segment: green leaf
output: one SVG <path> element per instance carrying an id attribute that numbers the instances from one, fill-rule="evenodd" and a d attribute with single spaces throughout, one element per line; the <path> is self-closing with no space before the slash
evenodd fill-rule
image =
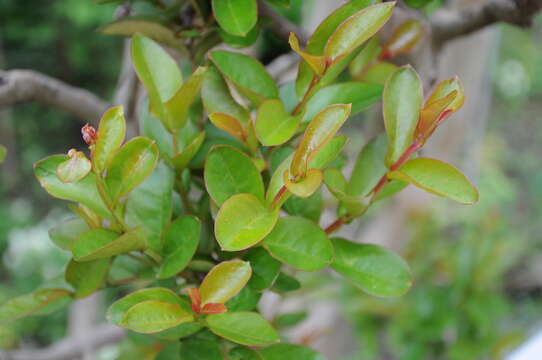
<path id="1" fill-rule="evenodd" d="M 326 107 L 333 104 L 352 104 L 351 115 L 355 115 L 381 99 L 383 87 L 377 84 L 371 84 L 360 82 L 344 82 L 319 89 L 307 103 L 307 109 L 302 122 L 307 122 L 314 118 L 316 115 Z"/>
<path id="2" fill-rule="evenodd" d="M 208 114 L 217 113 L 225 113 L 239 120 L 243 123 L 247 123 L 249 116 L 247 110 L 237 103 L 233 98 L 226 83 L 218 70 L 212 65 L 208 70 L 203 83 L 201 91 L 201 94 L 204 106 Z"/>
<path id="3" fill-rule="evenodd" d="M 189 109 L 193 102 L 199 95 L 200 89 L 204 80 L 207 69 L 208 68 L 199 66 L 190 77 L 173 96 L 173 97 L 163 104 L 168 114 L 170 127 L 169 128 L 174 134 L 184 127 L 188 118 Z"/>
<path id="4" fill-rule="evenodd" d="M 222 39 L 226 44 L 232 48 L 237 49 L 245 48 L 254 44 L 257 40 L 260 34 L 260 26 L 256 25 L 248 32 L 246 36 L 235 36 L 228 33 L 222 29 L 219 29 L 219 33 Z"/>
<path id="5" fill-rule="evenodd" d="M 279 214 L 279 209 L 272 211 L 267 209 L 257 197 L 251 194 L 239 194 L 231 197 L 221 207 L 216 218 L 215 225 L 215 232 L 216 238 L 221 247 L 225 251 L 239 251 L 251 247 L 260 241 L 271 232 L 277 221 Z"/>
<path id="6" fill-rule="evenodd" d="M 39 311 L 41 315 L 45 315 L 44 310 L 51 306 L 64 301 L 70 297 L 70 292 L 63 289 L 45 289 L 43 290 L 39 290 L 32 293 L 16 297 L 7 301 L 0 305 L 0 324 L 8 323 L 24 317 L 30 316 Z"/>
<path id="7" fill-rule="evenodd" d="M 110 263 L 110 259 L 102 259 L 85 262 L 77 262 L 72 259 L 68 265 L 65 274 L 65 278 L 68 283 L 73 286 L 75 291 L 74 296 L 77 298 L 83 298 L 89 296 L 102 287 L 106 279 Z"/>
<path id="8" fill-rule="evenodd" d="M 263 360 L 277 360 L 288 359 L 311 360 L 327 360 L 324 356 L 312 349 L 304 346 L 291 344 L 276 344 L 260 350 Z"/>
<path id="9" fill-rule="evenodd" d="M 221 314 L 208 316 L 206 321 L 211 331 L 217 335 L 239 344 L 253 346 L 260 346 L 272 344 L 279 341 L 279 335 L 273 327 L 259 314 L 252 312 L 228 312 Z"/>
<path id="10" fill-rule="evenodd" d="M 173 58 L 166 53 L 158 44 L 151 40 L 140 35 L 135 35 L 132 40 L 132 59 L 136 73 L 145 86 L 149 94 L 150 101 L 153 114 L 159 118 L 168 130 L 172 131 L 172 125 L 169 118 L 164 104 L 174 96 L 182 84 L 182 76 L 179 68 Z"/>
<path id="11" fill-rule="evenodd" d="M 201 297 L 201 305 L 212 303 L 223 304 L 238 293 L 246 285 L 250 278 L 252 273 L 250 263 L 239 260 L 232 260 L 223 262 L 215 266 L 206 276 L 199 289 Z"/>
<path id="12" fill-rule="evenodd" d="M 139 227 L 144 231 L 147 243 L 150 249 L 156 252 L 160 251 L 162 247 L 162 234 L 165 228 L 170 221 L 172 210 L 172 192 L 174 184 L 174 171 L 162 162 L 159 163 L 149 177 L 133 190 L 128 196 L 125 205 L 125 219 L 129 228 Z"/>
<path id="13" fill-rule="evenodd" d="M 401 191 L 409 185 L 409 183 L 407 182 L 397 180 L 393 180 L 388 182 L 387 182 L 377 194 L 373 200 L 375 203 L 375 201 L 379 201 L 392 196 Z"/>
<path id="14" fill-rule="evenodd" d="M 340 170 L 331 168 L 325 170 L 324 176 L 324 180 L 329 190 L 336 198 L 340 200 L 340 204 L 346 211 L 350 217 L 358 217 L 362 215 L 366 212 L 368 206 L 362 197 L 354 196 L 346 194 L 347 182 Z"/>
<path id="15" fill-rule="evenodd" d="M 56 170 L 59 164 L 67 160 L 69 157 L 62 155 L 56 155 L 45 158 L 34 165 L 34 173 L 40 184 L 48 193 L 54 197 L 58 198 L 82 203 L 102 217 L 112 220 L 112 216 L 102 200 L 96 187 L 96 179 L 94 174 L 90 173 L 80 181 L 72 183 L 62 183 L 58 178 L 56 174 Z"/>
<path id="16" fill-rule="evenodd" d="M 159 278 L 163 279 L 171 277 L 182 271 L 188 264 L 194 255 L 200 240 L 200 231 L 201 225 L 198 219 L 193 216 L 184 216 L 173 221 L 164 235 L 164 244 L 163 255 L 164 259 L 158 274 Z"/>
<path id="17" fill-rule="evenodd" d="M 233 83 L 243 95 L 247 97 L 255 106 L 259 106 L 266 98 L 278 98 L 278 89 L 273 79 L 267 72 L 264 66 L 256 60 L 246 55 L 220 50 L 211 52 L 210 58 L 223 75 Z"/>
<path id="18" fill-rule="evenodd" d="M 263 199 L 264 193 L 264 187 L 262 179 L 252 160 L 247 156 L 241 152 L 229 146 L 217 146 L 211 150 L 207 156 L 204 173 L 204 177 L 207 190 L 209 194 L 215 203 L 220 206 L 227 200 L 234 195 L 242 193 L 252 194 L 259 199 Z"/>
<path id="19" fill-rule="evenodd" d="M 303 178 L 296 182 L 290 181 L 289 172 L 285 170 L 283 181 L 289 191 L 293 194 L 297 196 L 302 198 L 306 198 L 310 196 L 317 191 L 321 184 L 323 179 L 323 175 L 321 170 L 316 169 L 309 169 Z"/>
<path id="20" fill-rule="evenodd" d="M 416 45 L 423 35 L 423 26 L 420 21 L 415 20 L 411 20 L 405 22 L 398 27 L 386 43 L 383 48 L 381 57 L 384 59 L 388 59 L 407 52 L 411 50 Z"/>
<path id="21" fill-rule="evenodd" d="M 258 292 L 253 291 L 249 286 L 246 286 L 236 295 L 225 304 L 229 312 L 249 311 L 253 311 L 257 307 L 258 303 L 261 298 L 262 294 Z"/>
<path id="22" fill-rule="evenodd" d="M 278 223 L 270 234 L 264 240 L 263 245 L 270 253 L 275 258 L 297 269 L 305 271 L 315 271 L 323 269 L 330 264 L 333 258 L 333 247 L 326 234 L 318 225 L 307 219 L 300 217 L 285 217 L 279 219 Z"/>
<path id="23" fill-rule="evenodd" d="M 294 326 L 305 320 L 307 317 L 307 312 L 295 312 L 291 313 L 288 313 L 282 314 L 278 316 L 274 319 L 274 322 L 275 326 L 280 327 L 278 328 L 290 327 Z"/>
<path id="24" fill-rule="evenodd" d="M 307 198 L 291 197 L 284 203 L 284 210 L 289 214 L 295 216 L 301 216 L 311 220 L 318 224 L 323 208 L 323 201 L 321 188 L 313 194 Z"/>
<path id="25" fill-rule="evenodd" d="M 346 187 L 346 194 L 354 196 L 366 196 L 377 184 L 382 177 L 387 173 L 387 169 L 384 163 L 387 147 L 387 140 L 385 135 L 382 135 L 370 141 L 362 150 L 357 157 L 356 162 L 352 171 L 351 177 Z"/>
<path id="26" fill-rule="evenodd" d="M 353 78 L 360 78 L 371 64 L 375 62 L 378 58 L 382 50 L 380 43 L 380 39 L 376 36 L 375 36 L 368 40 L 365 44 L 359 54 L 353 59 L 349 65 L 349 71 Z"/>
<path id="27" fill-rule="evenodd" d="M 182 323 L 193 321 L 193 315 L 185 310 L 179 305 L 167 303 L 155 300 L 148 300 L 139 303 L 131 307 L 123 316 L 119 324 L 121 326 L 140 333 L 150 334 L 174 327 Z"/>
<path id="28" fill-rule="evenodd" d="M 410 6 L 416 8 L 420 8 L 425 6 L 433 1 L 434 0 L 405 0 L 405 3 Z"/>
<path id="29" fill-rule="evenodd" d="M 247 347 L 238 346 L 234 348 L 228 353 L 228 359 L 233 360 L 262 360 L 261 356 L 256 351 L 251 349 Z"/>
<path id="30" fill-rule="evenodd" d="M 145 237 L 140 228 L 135 228 L 120 236 L 118 233 L 103 229 L 94 229 L 87 232 L 82 235 L 74 242 L 72 251 L 75 259 L 78 261 L 87 261 L 106 258 L 136 250 L 142 250 L 145 246 Z"/>
<path id="31" fill-rule="evenodd" d="M 360 11 L 343 22 L 339 26 L 329 38 L 324 49 L 324 55 L 329 58 L 335 61 L 339 58 L 349 54 L 371 37 L 385 24 L 392 15 L 395 2 L 386 2 L 374 5 Z"/>
<path id="32" fill-rule="evenodd" d="M 192 142 L 191 142 L 185 147 L 183 151 L 171 159 L 173 165 L 178 172 L 182 172 L 186 168 L 187 168 L 191 161 L 195 156 L 201 147 L 205 139 L 206 133 L 205 131 L 201 131 Z"/>
<path id="33" fill-rule="evenodd" d="M 124 140 L 126 128 L 126 123 L 123 110 L 121 106 L 117 106 L 111 108 L 104 113 L 100 121 L 96 142 L 93 155 L 93 164 L 97 173 L 102 173 L 109 163 L 117 150 L 121 145 Z"/>
<path id="34" fill-rule="evenodd" d="M 378 84 L 384 85 L 389 77 L 395 72 L 399 69 L 396 65 L 390 63 L 384 62 L 378 62 L 367 69 L 359 78 L 359 80 L 369 83 Z"/>
<path id="35" fill-rule="evenodd" d="M 218 128 L 225 131 L 231 135 L 244 142 L 245 140 L 245 131 L 240 121 L 232 116 L 224 113 L 213 113 L 209 114 L 209 118 L 212 124 Z"/>
<path id="36" fill-rule="evenodd" d="M 316 115 L 309 124 L 304 134 L 303 138 L 294 155 L 290 167 L 290 175 L 293 179 L 299 176 L 303 177 L 307 172 L 310 159 L 332 138 L 346 120 L 350 114 L 351 109 L 351 105 L 339 104 L 328 106 Z"/>
<path id="37" fill-rule="evenodd" d="M 323 55 L 326 44 L 329 38 L 342 22 L 360 10 L 378 2 L 378 0 L 352 0 L 340 7 L 329 15 L 316 29 L 307 43 L 305 50 L 308 53 L 312 55 Z M 298 75 L 296 82 L 296 91 L 299 96 L 303 96 L 312 80 L 314 73 L 308 64 L 304 61 L 300 63 Z"/>
<path id="38" fill-rule="evenodd" d="M 351 281 L 356 285 L 369 294 L 379 296 L 399 296 L 405 293 L 411 287 L 411 277 L 409 268 L 407 264 L 402 258 L 386 249 L 377 245 L 356 243 L 339 238 L 334 238 L 333 242 L 335 249 L 335 257 L 331 267 Z"/>
<path id="39" fill-rule="evenodd" d="M 128 142 L 116 153 L 107 169 L 107 173 L 105 177 L 105 181 L 111 197 L 116 200 L 129 192 L 146 179 L 151 173 L 155 167 L 158 160 L 159 154 L 158 149 L 154 141 L 143 137 L 136 137 Z"/>
<path id="40" fill-rule="evenodd" d="M 310 162 L 310 168 L 321 169 L 334 160 L 342 150 L 347 140 L 347 138 L 343 136 L 339 136 L 333 138 L 328 142 L 315 154 Z M 284 173 L 291 165 L 293 154 L 284 159 L 274 172 L 272 177 L 269 183 L 266 195 L 266 202 L 270 205 L 278 192 L 284 185 Z M 282 202 L 277 205 L 282 205 Z"/>
<path id="41" fill-rule="evenodd" d="M 92 166 L 90 161 L 86 157 L 83 152 L 76 151 L 75 149 L 71 149 L 68 154 L 69 159 L 59 164 L 56 171 L 56 174 L 60 181 L 64 183 L 72 183 L 77 182 L 81 180 L 88 175 L 91 170 Z"/>
<path id="42" fill-rule="evenodd" d="M 1 164 L 5 161 L 7 154 L 7 148 L 4 146 L 0 144 L 0 164 Z"/>
<path id="43" fill-rule="evenodd" d="M 281 267 L 281 263 L 268 254 L 268 253 L 263 247 L 257 247 L 249 250 L 245 258 L 249 262 L 252 269 L 252 276 L 249 283 L 250 288 L 256 291 L 262 291 L 270 287 L 278 276 Z"/>
<path id="44" fill-rule="evenodd" d="M 436 195 L 448 198 L 462 204 L 475 204 L 479 199 L 479 195 L 476 189 L 460 171 L 448 164 L 438 160 L 427 158 L 416 158 L 408 161 L 403 165 L 397 171 L 393 171 L 388 174 L 388 178 L 401 180 L 412 184 L 420 188 Z"/>
<path id="45" fill-rule="evenodd" d="M 189 323 L 185 323 L 163 331 L 154 334 L 154 338 L 155 337 L 159 339 L 170 340 L 176 340 L 190 336 L 200 331 L 203 327 L 200 323 L 190 322 Z"/>
<path id="46" fill-rule="evenodd" d="M 132 293 L 118 300 L 111 305 L 107 311 L 106 316 L 107 320 L 116 325 L 119 325 L 126 312 L 136 304 L 146 301 L 153 300 L 168 304 L 179 305 L 188 309 L 190 306 L 171 290 L 166 288 L 146 288 Z"/>
<path id="47" fill-rule="evenodd" d="M 181 360 L 223 360 L 222 352 L 220 346 L 218 342 L 214 340 L 196 339 L 190 339 L 182 342 L 181 349 Z"/>
<path id="48" fill-rule="evenodd" d="M 90 230 L 89 226 L 87 224 L 83 219 L 79 218 L 73 218 L 63 222 L 49 230 L 49 236 L 55 245 L 65 250 L 71 251 L 73 244 L 78 237 L 84 233 Z"/>
<path id="49" fill-rule="evenodd" d="M 105 34 L 111 35 L 128 36 L 139 34 L 163 44 L 176 48 L 181 48 L 181 41 L 175 36 L 175 32 L 161 22 L 157 19 L 138 17 L 127 17 L 106 25 L 100 28 L 99 31 Z"/>
<path id="50" fill-rule="evenodd" d="M 276 292 L 283 293 L 297 290 L 301 288 L 301 284 L 295 277 L 288 275 L 283 272 L 281 272 L 277 278 L 273 286 L 273 290 Z"/>
<path id="51" fill-rule="evenodd" d="M 423 94 L 422 83 L 417 73 L 409 65 L 401 68 L 391 75 L 387 80 L 383 94 L 384 119 L 386 130 L 388 137 L 388 152 L 386 156 L 386 164 L 388 167 L 394 164 L 403 154 L 412 143 L 415 129 L 418 122 L 423 100 Z"/>
<path id="52" fill-rule="evenodd" d="M 292 31 L 289 36 L 289 43 L 293 51 L 300 55 L 307 64 L 311 67 L 315 74 L 319 76 L 323 75 L 326 69 L 326 60 L 324 56 L 318 55 L 312 55 L 308 53 L 301 50 L 300 47 L 299 42 L 297 38 Z"/>
<path id="53" fill-rule="evenodd" d="M 257 16 L 258 10 L 256 0 L 213 0 L 212 3 L 213 13 L 220 27 L 232 35 L 237 36 L 246 36 L 250 30 L 254 27 L 257 21 Z"/>
<path id="54" fill-rule="evenodd" d="M 301 118 L 300 116 L 291 116 L 286 111 L 282 102 L 278 99 L 270 99 L 263 102 L 258 109 L 255 125 L 256 134 L 261 143 L 266 146 L 274 146 L 283 144 L 292 138 L 295 134 L 300 122 Z"/>

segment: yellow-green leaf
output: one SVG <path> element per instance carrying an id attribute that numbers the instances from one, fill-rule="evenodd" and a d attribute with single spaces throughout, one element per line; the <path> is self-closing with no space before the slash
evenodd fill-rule
<path id="1" fill-rule="evenodd" d="M 117 106 L 109 109 L 102 116 L 97 134 L 97 138 L 92 159 L 95 168 L 100 174 L 105 169 L 117 150 L 121 145 L 124 140 L 126 128 L 126 124 L 123 110 L 121 106 Z"/>
<path id="2" fill-rule="evenodd" d="M 145 246 L 145 238 L 141 229 L 137 228 L 129 231 L 121 236 L 117 233 L 104 229 L 93 229 L 83 234 L 74 242 L 72 250 L 74 257 L 77 261 L 87 261 L 106 258 L 136 250 L 142 250 Z"/>
<path id="3" fill-rule="evenodd" d="M 215 236 L 222 249 L 226 251 L 239 251 L 251 247 L 263 239 L 273 228 L 279 216 L 279 209 L 273 211 L 268 209 L 262 203 L 254 194 L 238 194 L 229 198 L 221 207 L 217 215 L 215 223 Z"/>
<path id="4" fill-rule="evenodd" d="M 351 16 L 342 23 L 339 26 L 327 41 L 324 51 L 324 56 L 333 60 L 345 56 L 349 54 L 371 37 L 389 20 L 396 2 L 386 2 L 368 7 Z"/>
<path id="5" fill-rule="evenodd" d="M 252 272 L 250 264 L 247 262 L 239 260 L 232 260 L 223 262 L 215 266 L 205 277 L 199 289 L 201 298 L 201 305 L 212 303 L 223 304 L 240 292 L 244 288 L 251 276 Z"/>
<path id="6" fill-rule="evenodd" d="M 230 34 L 236 36 L 246 36 L 249 31 L 253 28 L 257 21 L 257 15 L 258 9 L 256 0 L 213 0 L 212 5 L 213 13 L 221 28 Z"/>
<path id="7" fill-rule="evenodd" d="M 83 152 L 77 151 L 75 149 L 71 149 L 68 154 L 69 159 L 59 164 L 56 171 L 56 174 L 59 180 L 64 183 L 72 183 L 77 182 L 81 180 L 88 175 L 92 168 L 91 160 L 88 160 Z"/>
<path id="8" fill-rule="evenodd" d="M 478 192 L 475 188 L 462 173 L 452 166 L 448 164 L 438 160 L 427 158 L 416 158 L 408 161 L 396 171 L 388 173 L 389 178 L 405 181 L 436 195 L 448 198 L 462 204 L 473 204 L 477 202 L 479 198 Z"/>
<path id="9" fill-rule="evenodd" d="M 182 323 L 193 321 L 193 315 L 183 309 L 180 305 L 170 304 L 155 300 L 148 300 L 139 303 L 131 307 L 124 315 L 119 324 L 121 326 L 140 333 L 149 334 L 158 332 L 167 329 L 172 328 Z"/>
<path id="10" fill-rule="evenodd" d="M 39 311 L 43 316 L 48 307 L 66 300 L 70 297 L 70 292 L 63 289 L 45 289 L 43 290 L 38 290 L 32 293 L 16 297 L 0 304 L 0 324 L 8 323 L 24 317 L 30 316 Z"/>
<path id="11" fill-rule="evenodd" d="M 299 42 L 297 38 L 293 32 L 289 35 L 289 43 L 292 49 L 306 61 L 311 67 L 315 74 L 319 76 L 323 75 L 326 69 L 326 60 L 324 56 L 314 55 L 308 54 L 310 53 L 305 52 L 300 49 Z"/>
<path id="12" fill-rule="evenodd" d="M 279 335 L 275 329 L 260 314 L 252 312 L 228 312 L 221 314 L 208 316 L 206 322 L 212 332 L 221 337 L 240 344 L 252 346 L 261 346 L 273 344 L 279 341 Z"/>
<path id="13" fill-rule="evenodd" d="M 263 145 L 268 146 L 276 146 L 284 143 L 292 138 L 295 134 L 300 122 L 302 114 L 299 116 L 292 116 L 285 111 L 284 104 L 278 99 L 269 99 L 262 103 L 258 109 L 255 125 L 255 131 L 258 138 Z"/>
<path id="14" fill-rule="evenodd" d="M 224 113 L 213 113 L 209 114 L 209 118 L 212 123 L 218 128 L 225 131 L 240 140 L 245 142 L 245 132 L 241 123 L 239 120 L 232 116 Z"/>
<path id="15" fill-rule="evenodd" d="M 289 191 L 295 195 L 302 198 L 306 198 L 312 195 L 320 186 L 322 182 L 323 178 L 322 170 L 317 169 L 309 169 L 306 174 L 303 178 L 296 182 L 291 182 L 288 170 L 285 171 L 283 181 Z"/>

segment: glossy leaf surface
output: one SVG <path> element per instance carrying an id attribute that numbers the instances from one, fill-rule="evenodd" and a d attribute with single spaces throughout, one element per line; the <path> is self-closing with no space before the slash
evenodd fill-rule
<path id="1" fill-rule="evenodd" d="M 212 303 L 223 304 L 237 294 L 246 285 L 250 278 L 252 273 L 251 267 L 249 263 L 241 260 L 233 260 L 223 262 L 215 266 L 205 277 L 199 289 L 201 297 L 201 305 Z"/>
<path id="2" fill-rule="evenodd" d="M 239 194 L 231 197 L 221 207 L 215 221 L 215 236 L 222 249 L 226 251 L 239 251 L 251 247 L 263 239 L 273 228 L 278 218 L 278 209 L 274 211 L 267 209 L 257 197 L 251 194 Z"/>
<path id="3" fill-rule="evenodd" d="M 99 173 L 103 172 L 114 155 L 115 151 L 119 148 L 124 140 L 126 128 L 126 123 L 123 110 L 121 106 L 117 106 L 111 108 L 104 113 L 101 119 L 97 134 L 97 138 L 94 150 L 93 161 L 94 166 Z"/>
<path id="4" fill-rule="evenodd" d="M 306 271 L 314 271 L 322 269 L 331 263 L 333 256 L 333 249 L 332 245 L 324 231 L 317 225 L 310 220 L 300 217 L 286 217 L 280 219 L 274 229 L 264 240 L 263 245 L 270 253 L 275 258 L 295 268 Z"/>
<path id="5" fill-rule="evenodd" d="M 386 130 L 388 137 L 388 152 L 386 156 L 386 163 L 389 167 L 398 160 L 412 143 L 415 129 L 419 118 L 423 100 L 423 93 L 421 81 L 414 69 L 408 66 L 399 69 L 387 80 L 383 95 L 384 118 Z"/>
<path id="6" fill-rule="evenodd" d="M 222 29 L 235 36 L 245 36 L 253 28 L 257 21 L 257 5 L 256 0 L 213 0 L 212 3 L 213 12 L 216 19 Z"/>
<path id="7" fill-rule="evenodd" d="M 273 327 L 262 316 L 257 313 L 251 312 L 229 312 L 217 315 L 211 315 L 207 317 L 206 322 L 213 333 L 234 342 L 245 345 L 254 346 L 260 346 L 272 344 L 279 341 L 279 335 Z"/>
<path id="8" fill-rule="evenodd" d="M 301 119 L 299 116 L 292 116 L 287 113 L 282 102 L 278 99 L 269 99 L 262 103 L 258 109 L 255 125 L 256 134 L 261 143 L 265 146 L 276 146 L 284 143 L 292 138 L 295 134 Z"/>
<path id="9" fill-rule="evenodd" d="M 285 171 L 283 180 L 285 185 L 290 192 L 295 195 L 302 198 L 306 198 L 310 196 L 317 191 L 321 184 L 323 179 L 322 171 L 318 169 L 309 169 L 306 174 L 303 178 L 296 182 L 290 181 L 289 172 Z"/>
<path id="10" fill-rule="evenodd" d="M 455 168 L 448 164 L 438 160 L 426 158 L 416 158 L 408 161 L 396 171 L 391 172 L 388 176 L 392 179 L 396 179 L 408 182 L 420 188 L 436 195 L 448 198 L 462 204 L 473 204 L 477 202 L 479 198 L 478 190 L 470 183 L 466 177 Z"/>
<path id="11" fill-rule="evenodd" d="M 118 325 L 140 333 L 150 334 L 174 327 L 185 322 L 189 322 L 193 320 L 192 314 L 186 311 L 179 305 L 167 303 L 155 300 L 148 300 L 136 304 L 126 311 Z"/>

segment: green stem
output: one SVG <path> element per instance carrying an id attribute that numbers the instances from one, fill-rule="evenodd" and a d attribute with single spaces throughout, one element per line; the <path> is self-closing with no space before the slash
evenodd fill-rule
<path id="1" fill-rule="evenodd" d="M 114 203 L 110 198 L 106 190 L 104 181 L 102 175 L 94 171 L 96 178 L 96 184 L 99 194 L 112 216 L 114 221 L 122 231 L 126 231 L 128 227 L 124 221 L 116 215 Z"/>
<path id="2" fill-rule="evenodd" d="M 177 177 L 176 185 L 177 191 L 178 192 L 180 197 L 183 204 L 183 207 L 186 215 L 194 214 L 195 212 L 194 208 L 193 208 L 187 193 L 184 190 L 181 181 L 180 177 Z"/>
<path id="3" fill-rule="evenodd" d="M 315 74 L 302 100 L 296 105 L 291 114 L 294 115 L 298 114 L 301 111 L 312 96 L 321 77 Z"/>

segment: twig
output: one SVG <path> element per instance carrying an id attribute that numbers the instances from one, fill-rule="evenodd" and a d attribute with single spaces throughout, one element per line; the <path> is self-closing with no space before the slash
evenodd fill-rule
<path id="1" fill-rule="evenodd" d="M 102 324 L 95 327 L 83 338 L 66 338 L 46 348 L 33 350 L 8 351 L 0 351 L 0 360 L 72 360 L 80 357 L 84 349 L 91 348 L 98 348 L 105 345 L 118 342 L 124 335 L 124 331 L 120 328 L 110 324 Z"/>
<path id="2" fill-rule="evenodd" d="M 296 25 L 290 22 L 285 18 L 277 13 L 267 4 L 262 0 L 258 0 L 258 4 L 259 12 L 262 17 L 267 17 L 271 19 L 270 26 L 274 33 L 278 35 L 287 42 L 291 32 L 295 33 L 301 44 L 305 44 L 308 39 L 306 35 L 303 30 Z"/>
<path id="3" fill-rule="evenodd" d="M 89 91 L 69 85 L 59 80 L 31 70 L 16 70 L 0 71 L 0 107 L 13 105 L 20 102 L 35 101 L 62 109 L 72 114 L 80 120 L 87 123 L 96 124 L 107 107 L 107 102 L 101 99 Z"/>
<path id="4" fill-rule="evenodd" d="M 438 11 L 432 16 L 431 22 L 434 44 L 441 44 L 452 39 L 469 34 L 490 25 L 500 22 L 504 22 L 523 27 L 530 27 L 536 14 L 542 9 L 542 1 L 538 0 L 490 0 L 478 5 L 474 5 L 458 10 L 442 9 Z"/>

